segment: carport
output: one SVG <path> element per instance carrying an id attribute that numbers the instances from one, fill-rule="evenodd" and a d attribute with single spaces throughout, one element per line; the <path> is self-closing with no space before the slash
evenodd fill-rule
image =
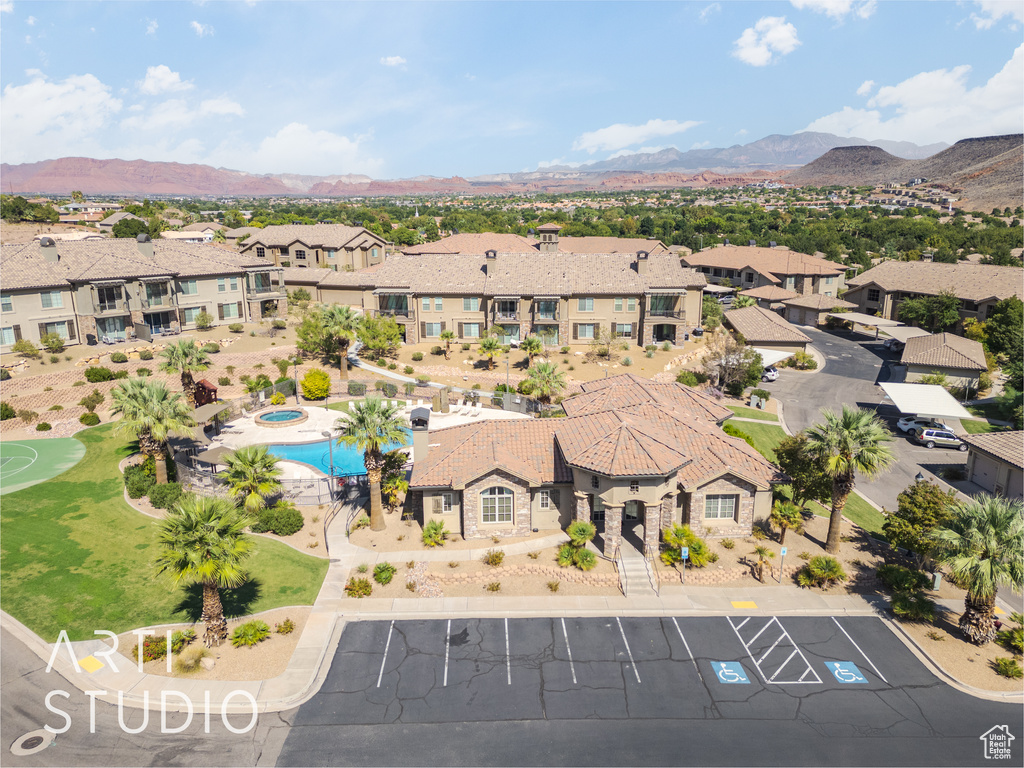
<path id="1" fill-rule="evenodd" d="M 754 351 L 761 355 L 763 367 L 772 366 L 793 355 L 794 353 L 781 350 L 754 347 Z"/>
<path id="2" fill-rule="evenodd" d="M 920 328 L 900 325 L 896 327 L 886 327 L 881 331 L 885 334 L 904 344 L 910 339 L 918 337 L 932 335 L 927 331 Z"/>
<path id="3" fill-rule="evenodd" d="M 938 420 L 943 419 L 970 419 L 974 417 L 941 386 L 912 383 L 880 383 L 879 385 L 885 392 L 888 400 L 903 414 Z"/>
<path id="4" fill-rule="evenodd" d="M 841 320 L 853 322 L 854 326 L 860 325 L 875 328 L 875 338 L 878 339 L 878 332 L 881 327 L 887 329 L 905 325 L 895 320 L 889 320 L 883 317 L 863 313 L 851 312 L 830 312 L 825 315 L 826 317 L 834 317 Z"/>

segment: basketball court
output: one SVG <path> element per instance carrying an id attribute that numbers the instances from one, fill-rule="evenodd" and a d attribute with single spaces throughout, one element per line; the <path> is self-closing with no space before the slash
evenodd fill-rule
<path id="1" fill-rule="evenodd" d="M 0 495 L 26 488 L 57 476 L 79 462 L 85 453 L 85 445 L 73 438 L 51 438 L 41 440 L 19 441 L 0 441 Z"/>

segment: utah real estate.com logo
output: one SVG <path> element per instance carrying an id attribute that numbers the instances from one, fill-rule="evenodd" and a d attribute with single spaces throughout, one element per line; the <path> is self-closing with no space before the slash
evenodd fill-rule
<path id="1" fill-rule="evenodd" d="M 984 758 L 998 760 L 1011 758 L 1011 743 L 1015 738 L 1006 724 L 993 727 L 979 737 L 984 746 Z"/>

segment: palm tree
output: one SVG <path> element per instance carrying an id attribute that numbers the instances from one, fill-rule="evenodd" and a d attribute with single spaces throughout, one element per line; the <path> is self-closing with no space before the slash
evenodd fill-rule
<path id="1" fill-rule="evenodd" d="M 445 330 L 440 333 L 440 339 L 445 342 L 444 355 L 446 361 L 450 356 L 451 344 L 455 337 L 454 331 L 449 330 Z"/>
<path id="2" fill-rule="evenodd" d="M 741 308 L 755 305 L 756 301 L 753 297 L 740 295 L 736 297 L 733 303 L 733 308 Z"/>
<path id="3" fill-rule="evenodd" d="M 479 344 L 479 351 L 482 356 L 488 358 L 488 370 L 493 369 L 494 359 L 503 350 L 499 339 L 494 336 L 488 336 L 481 340 Z"/>
<path id="4" fill-rule="evenodd" d="M 243 531 L 255 522 L 235 507 L 230 501 L 221 498 L 190 495 L 183 498 L 159 524 L 158 538 L 162 551 L 157 560 L 158 572 L 173 574 L 176 585 L 201 584 L 203 591 L 203 606 L 201 619 L 206 625 L 203 644 L 208 647 L 220 644 L 227 636 L 227 626 L 220 595 L 220 588 L 237 588 L 249 579 L 241 564 L 251 553 L 252 543 Z"/>
<path id="5" fill-rule="evenodd" d="M 279 479 L 281 472 L 277 465 L 277 458 L 269 452 L 268 445 L 255 445 L 241 448 L 223 457 L 227 468 L 219 473 L 218 477 L 226 481 L 229 488 L 229 496 L 242 505 L 248 514 L 255 514 L 266 507 L 266 499 L 282 491 L 282 485 Z"/>
<path id="6" fill-rule="evenodd" d="M 889 443 L 893 441 L 892 434 L 873 412 L 843 404 L 841 415 L 829 410 L 823 411 L 824 423 L 816 424 L 807 430 L 807 448 L 811 455 L 825 461 L 825 471 L 832 479 L 831 510 L 826 549 L 829 554 L 837 554 L 839 550 L 842 513 L 849 496 L 853 492 L 857 471 L 870 478 L 887 470 L 896 460 Z"/>
<path id="7" fill-rule="evenodd" d="M 207 370 L 210 362 L 210 356 L 190 338 L 171 343 L 159 354 L 165 359 L 158 367 L 162 372 L 173 373 L 179 373 L 183 391 L 190 406 L 195 409 L 195 383 L 192 373 Z"/>
<path id="8" fill-rule="evenodd" d="M 775 501 L 770 516 L 770 522 L 780 530 L 779 545 L 784 544 L 786 532 L 791 529 L 796 533 L 803 533 L 803 518 L 799 507 L 791 502 L 787 501 Z"/>
<path id="9" fill-rule="evenodd" d="M 323 318 L 326 333 L 330 334 L 336 341 L 339 355 L 340 376 L 342 380 L 347 379 L 348 373 L 347 355 L 350 343 L 357 338 L 357 333 L 359 326 L 361 315 L 347 305 L 336 304 L 328 306 L 324 309 Z"/>
<path id="10" fill-rule="evenodd" d="M 776 556 L 775 552 L 767 547 L 762 545 L 756 545 L 754 553 L 758 555 L 758 559 L 755 565 L 755 572 L 756 576 L 760 582 L 764 583 L 764 576 L 765 568 L 767 565 L 770 575 L 774 570 L 768 561 Z"/>
<path id="11" fill-rule="evenodd" d="M 566 387 L 566 376 L 564 372 L 559 371 L 556 364 L 542 361 L 528 371 L 528 379 L 533 385 L 533 391 L 542 402 L 550 403 L 551 399 Z"/>
<path id="12" fill-rule="evenodd" d="M 996 591 L 999 586 L 1008 586 L 1015 592 L 1019 592 L 1024 584 L 1024 503 L 1020 500 L 1011 500 L 982 494 L 973 499 L 953 501 L 952 517 L 946 526 L 934 529 L 929 536 L 933 543 L 932 558 L 950 569 L 951 579 L 956 585 L 966 590 L 965 611 L 958 622 L 961 630 L 974 644 L 983 645 L 995 638 L 994 614 Z"/>
<path id="13" fill-rule="evenodd" d="M 385 529 L 381 498 L 382 471 L 386 462 L 383 452 L 390 446 L 403 443 L 408 440 L 399 408 L 377 398 L 367 398 L 337 420 L 335 426 L 341 433 L 337 443 L 355 447 L 363 452 L 370 490 L 371 512 L 370 517 L 371 529 L 377 531 Z"/>
<path id="14" fill-rule="evenodd" d="M 534 357 L 543 353 L 544 349 L 544 344 L 538 336 L 532 334 L 525 337 L 520 346 L 520 350 L 526 353 L 528 357 L 528 367 L 532 366 Z"/>
<path id="15" fill-rule="evenodd" d="M 190 435 L 195 422 L 192 416 L 193 410 L 179 394 L 170 392 L 162 382 L 146 378 L 124 381 L 111 392 L 114 413 L 120 415 L 116 430 L 129 434 L 138 440 L 140 451 L 146 455 L 154 457 L 157 483 L 167 483 L 167 474 L 165 460 L 168 439 L 171 434 Z"/>

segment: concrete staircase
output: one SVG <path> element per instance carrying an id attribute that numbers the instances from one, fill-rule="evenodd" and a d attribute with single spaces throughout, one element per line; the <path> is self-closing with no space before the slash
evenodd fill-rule
<path id="1" fill-rule="evenodd" d="M 651 567 L 642 554 L 629 544 L 624 542 L 620 547 L 620 556 L 618 561 L 620 572 L 625 588 L 626 595 L 630 597 L 641 595 L 655 596 L 657 594 L 654 588 Z"/>

